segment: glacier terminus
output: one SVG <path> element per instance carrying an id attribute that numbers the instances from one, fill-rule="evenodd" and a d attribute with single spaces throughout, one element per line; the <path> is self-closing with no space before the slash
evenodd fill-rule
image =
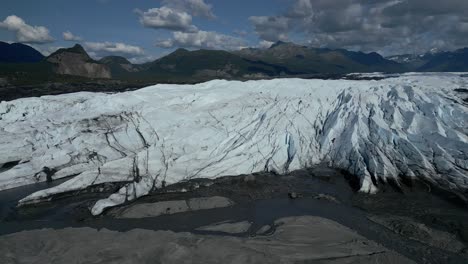
<path id="1" fill-rule="evenodd" d="M 57 186 L 34 193 L 21 200 L 19 204 L 28 204 L 47 200 L 54 195 L 81 190 L 104 183 L 122 183 L 121 190 L 98 202 L 92 208 L 93 215 L 99 215 L 107 208 L 134 200 L 164 186 L 196 178 L 212 178 L 266 171 L 282 174 L 295 170 L 321 164 L 344 170 L 359 178 L 360 192 L 377 193 L 380 185 L 388 183 L 399 185 L 403 179 L 420 179 L 450 190 L 466 190 L 468 186 L 468 104 L 460 91 L 468 88 L 468 78 L 456 73 L 408 73 L 381 80 L 324 80 L 282 79 L 240 82 L 219 80 L 193 85 L 157 85 L 134 91 L 113 94 L 84 92 L 34 98 L 26 98 L 0 103 L 0 184 L 0 191 L 37 182 L 70 177 L 67 181 Z"/>

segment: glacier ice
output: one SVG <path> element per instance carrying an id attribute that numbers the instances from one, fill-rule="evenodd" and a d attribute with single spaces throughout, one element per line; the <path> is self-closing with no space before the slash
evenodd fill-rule
<path id="1" fill-rule="evenodd" d="M 448 188 L 468 188 L 468 107 L 454 89 L 467 87 L 466 79 L 456 74 L 421 74 L 411 73 L 377 81 L 281 79 L 243 82 L 217 80 L 195 85 L 157 85 L 130 92 L 112 94 L 83 92 L 63 95 L 21 99 L 0 103 L 0 164 L 16 164 L 11 168 L 0 170 L 0 190 L 46 180 L 48 170 L 55 173 L 49 177 L 56 179 L 77 175 L 60 185 L 34 193 L 19 202 L 24 204 L 45 200 L 55 194 L 80 190 L 106 182 L 118 182 L 124 184 L 119 191 L 95 204 L 91 213 L 98 215 L 106 208 L 138 198 L 163 185 L 199 177 L 212 178 L 263 171 L 282 173 L 322 163 L 345 170 L 359 177 L 362 192 L 377 192 L 379 185 L 391 180 L 399 184 L 401 176 L 421 178 Z"/>

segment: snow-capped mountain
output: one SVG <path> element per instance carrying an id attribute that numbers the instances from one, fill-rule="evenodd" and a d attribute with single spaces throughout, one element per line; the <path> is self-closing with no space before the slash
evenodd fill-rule
<path id="1" fill-rule="evenodd" d="M 435 48 L 434 48 L 427 52 L 428 53 L 418 55 L 414 54 L 397 55 L 388 57 L 386 59 L 396 62 L 400 63 L 403 67 L 405 71 L 432 72 L 466 72 L 468 69 L 468 48 L 459 49 L 454 51 L 441 51 Z"/>
<path id="2" fill-rule="evenodd" d="M 403 64 L 412 63 L 419 63 L 417 62 L 424 63 L 420 61 L 426 61 L 430 60 L 434 55 L 436 55 L 443 52 L 437 48 L 433 48 L 431 49 L 425 53 L 419 54 L 410 54 L 394 55 L 386 57 L 386 59 Z"/>
<path id="3" fill-rule="evenodd" d="M 407 63 L 411 63 L 415 61 L 420 59 L 420 58 L 425 55 L 408 54 L 405 54 L 401 55 L 395 55 L 387 57 L 385 58 L 387 59 L 395 62 L 404 64 Z"/>
<path id="4" fill-rule="evenodd" d="M 14 100 L 0 103 L 0 164 L 10 165 L 0 173 L 0 190 L 36 182 L 77 175 L 59 186 L 37 192 L 23 199 L 20 203 L 30 203 L 46 199 L 55 194 L 79 190 L 106 182 L 125 182 L 124 187 L 106 199 L 98 201 L 92 209 L 92 214 L 98 215 L 106 208 L 138 198 L 163 185 L 199 177 L 211 178 L 262 171 L 274 171 L 282 173 L 324 162 L 334 167 L 344 169 L 360 178 L 361 192 L 377 192 L 379 185 L 391 180 L 398 184 L 401 176 L 423 178 L 447 188 L 468 188 L 468 107 L 454 89 L 468 87 L 467 79 L 456 74 L 406 74 L 398 77 L 374 81 L 281 79 L 243 82 L 218 80 L 195 85 L 157 85 L 135 91 L 115 94 L 93 93 L 80 93 Z"/>

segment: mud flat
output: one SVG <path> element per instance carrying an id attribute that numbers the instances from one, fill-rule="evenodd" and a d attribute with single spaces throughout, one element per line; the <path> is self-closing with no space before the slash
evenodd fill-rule
<path id="1" fill-rule="evenodd" d="M 135 205 L 126 206 L 122 209 L 118 210 L 113 214 L 118 218 L 135 218 L 154 217 L 162 215 L 172 214 L 185 212 L 192 211 L 204 210 L 231 206 L 235 203 L 228 198 L 217 196 L 207 197 L 193 198 L 186 200 L 165 201 L 152 203 L 134 204 Z"/>
<path id="2" fill-rule="evenodd" d="M 18 189 L 0 193 L 0 200 L 9 201 L 0 205 L 3 213 L 0 222 L 1 255 L 7 256 L 8 263 L 60 263 L 77 258 L 85 262 L 116 263 L 150 263 L 156 261 L 168 263 L 181 263 L 199 260 L 208 260 L 214 263 L 227 259 L 233 263 L 275 263 L 285 255 L 284 262 L 343 263 L 467 263 L 467 229 L 468 209 L 456 197 L 442 191 L 431 188 L 425 183 L 409 183 L 401 188 L 394 188 L 390 185 L 381 187 L 379 194 L 371 195 L 356 192 L 355 177 L 322 165 L 310 169 L 294 171 L 285 175 L 266 173 L 224 177 L 216 180 L 197 179 L 168 186 L 140 199 L 106 211 L 99 217 L 90 215 L 90 208 L 95 201 L 107 195 L 94 188 L 71 195 L 54 197 L 50 202 L 16 208 L 15 199 L 34 189 Z"/>
<path id="3" fill-rule="evenodd" d="M 36 263 L 67 263 L 78 260 L 79 263 L 152 263 L 156 262 L 167 263 L 292 263 L 307 261 L 321 263 L 416 263 L 400 255 L 363 237 L 346 227 L 328 219 L 317 217 L 306 216 L 285 218 L 276 221 L 276 231 L 268 236 L 262 236 L 242 238 L 226 236 L 195 235 L 191 233 L 177 233 L 169 231 L 150 231 L 138 229 L 123 233 L 114 231 L 85 228 L 70 228 L 59 230 L 48 229 L 32 231 L 27 231 L 0 237 L 0 255 L 4 256 L 3 263 L 30 263 L 32 259 Z"/>
<path id="4" fill-rule="evenodd" d="M 236 234 L 243 233 L 247 232 L 250 228 L 252 224 L 246 221 L 242 221 L 244 222 L 228 223 L 230 222 L 217 223 L 207 226 L 200 227 L 195 230 L 213 232 L 218 232 L 232 234 Z"/>

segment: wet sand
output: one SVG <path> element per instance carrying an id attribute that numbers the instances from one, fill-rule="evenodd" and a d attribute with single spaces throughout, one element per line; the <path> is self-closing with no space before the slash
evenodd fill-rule
<path id="1" fill-rule="evenodd" d="M 127 205 L 106 211 L 104 215 L 99 217 L 92 217 L 87 207 L 104 194 L 82 193 L 78 196 L 71 194 L 48 203 L 16 209 L 5 203 L 1 204 L 2 218 L 0 225 L 0 239 L 6 235 L 28 230 L 46 228 L 61 229 L 69 227 L 90 227 L 96 229 L 104 228 L 127 233 L 134 229 L 159 230 L 169 230 L 173 232 L 189 232 L 194 235 L 228 237 L 225 232 L 200 230 L 200 227 L 226 222 L 230 223 L 247 222 L 252 224 L 245 232 L 229 234 L 229 237 L 249 238 L 266 226 L 274 227 L 277 220 L 282 218 L 296 216 L 315 216 L 334 221 L 345 227 L 355 231 L 361 236 L 418 263 L 467 263 L 468 227 L 465 223 L 468 218 L 468 211 L 465 205 L 455 203 L 440 193 L 428 192 L 424 185 L 412 184 L 403 190 L 396 190 L 387 185 L 378 195 L 368 195 L 355 192 L 353 178 L 335 170 L 320 166 L 312 169 L 296 171 L 286 175 L 261 174 L 227 177 L 212 181 L 200 179 L 172 186 Z M 120 218 L 122 213 L 137 205 L 214 196 L 222 196 L 234 202 L 233 206 L 203 210 L 193 210 L 179 213 L 140 218 L 136 215 L 132 218 Z M 376 217 L 380 219 L 391 219 L 387 215 L 404 217 L 413 221 L 416 226 L 424 225 L 422 230 L 408 228 L 383 221 L 375 221 Z M 430 237 L 431 233 L 445 232 L 452 240 L 457 249 L 450 248 L 450 243 L 439 243 Z M 0 201 L 14 200 L 14 189 L 7 195 L 0 191 Z M 296 199 L 290 199 L 292 191 L 297 195 Z M 22 189 L 16 189 L 17 193 L 28 192 Z M 274 233 L 274 228 L 269 233 Z"/>
<path id="2" fill-rule="evenodd" d="M 19 233 L 0 237 L 0 250 L 4 263 L 29 263 L 31 259 L 38 263 L 100 263 L 261 263 L 360 263 L 378 263 L 387 264 L 396 263 L 409 264 L 414 262 L 403 256 L 361 236 L 352 230 L 330 220 L 319 217 L 306 216 L 283 218 L 274 222 L 276 229 L 272 234 L 247 237 L 219 236 L 209 235 L 197 235 L 190 233 L 176 233 L 169 231 L 152 231 L 137 229 L 124 233 L 106 230 L 98 230 L 87 228 L 72 229 L 24 231 Z M 229 233 L 237 231 L 242 232 L 244 229 L 234 228 L 235 223 L 228 227 L 224 223 L 224 229 Z M 224 230 L 218 227 L 217 231 Z"/>

